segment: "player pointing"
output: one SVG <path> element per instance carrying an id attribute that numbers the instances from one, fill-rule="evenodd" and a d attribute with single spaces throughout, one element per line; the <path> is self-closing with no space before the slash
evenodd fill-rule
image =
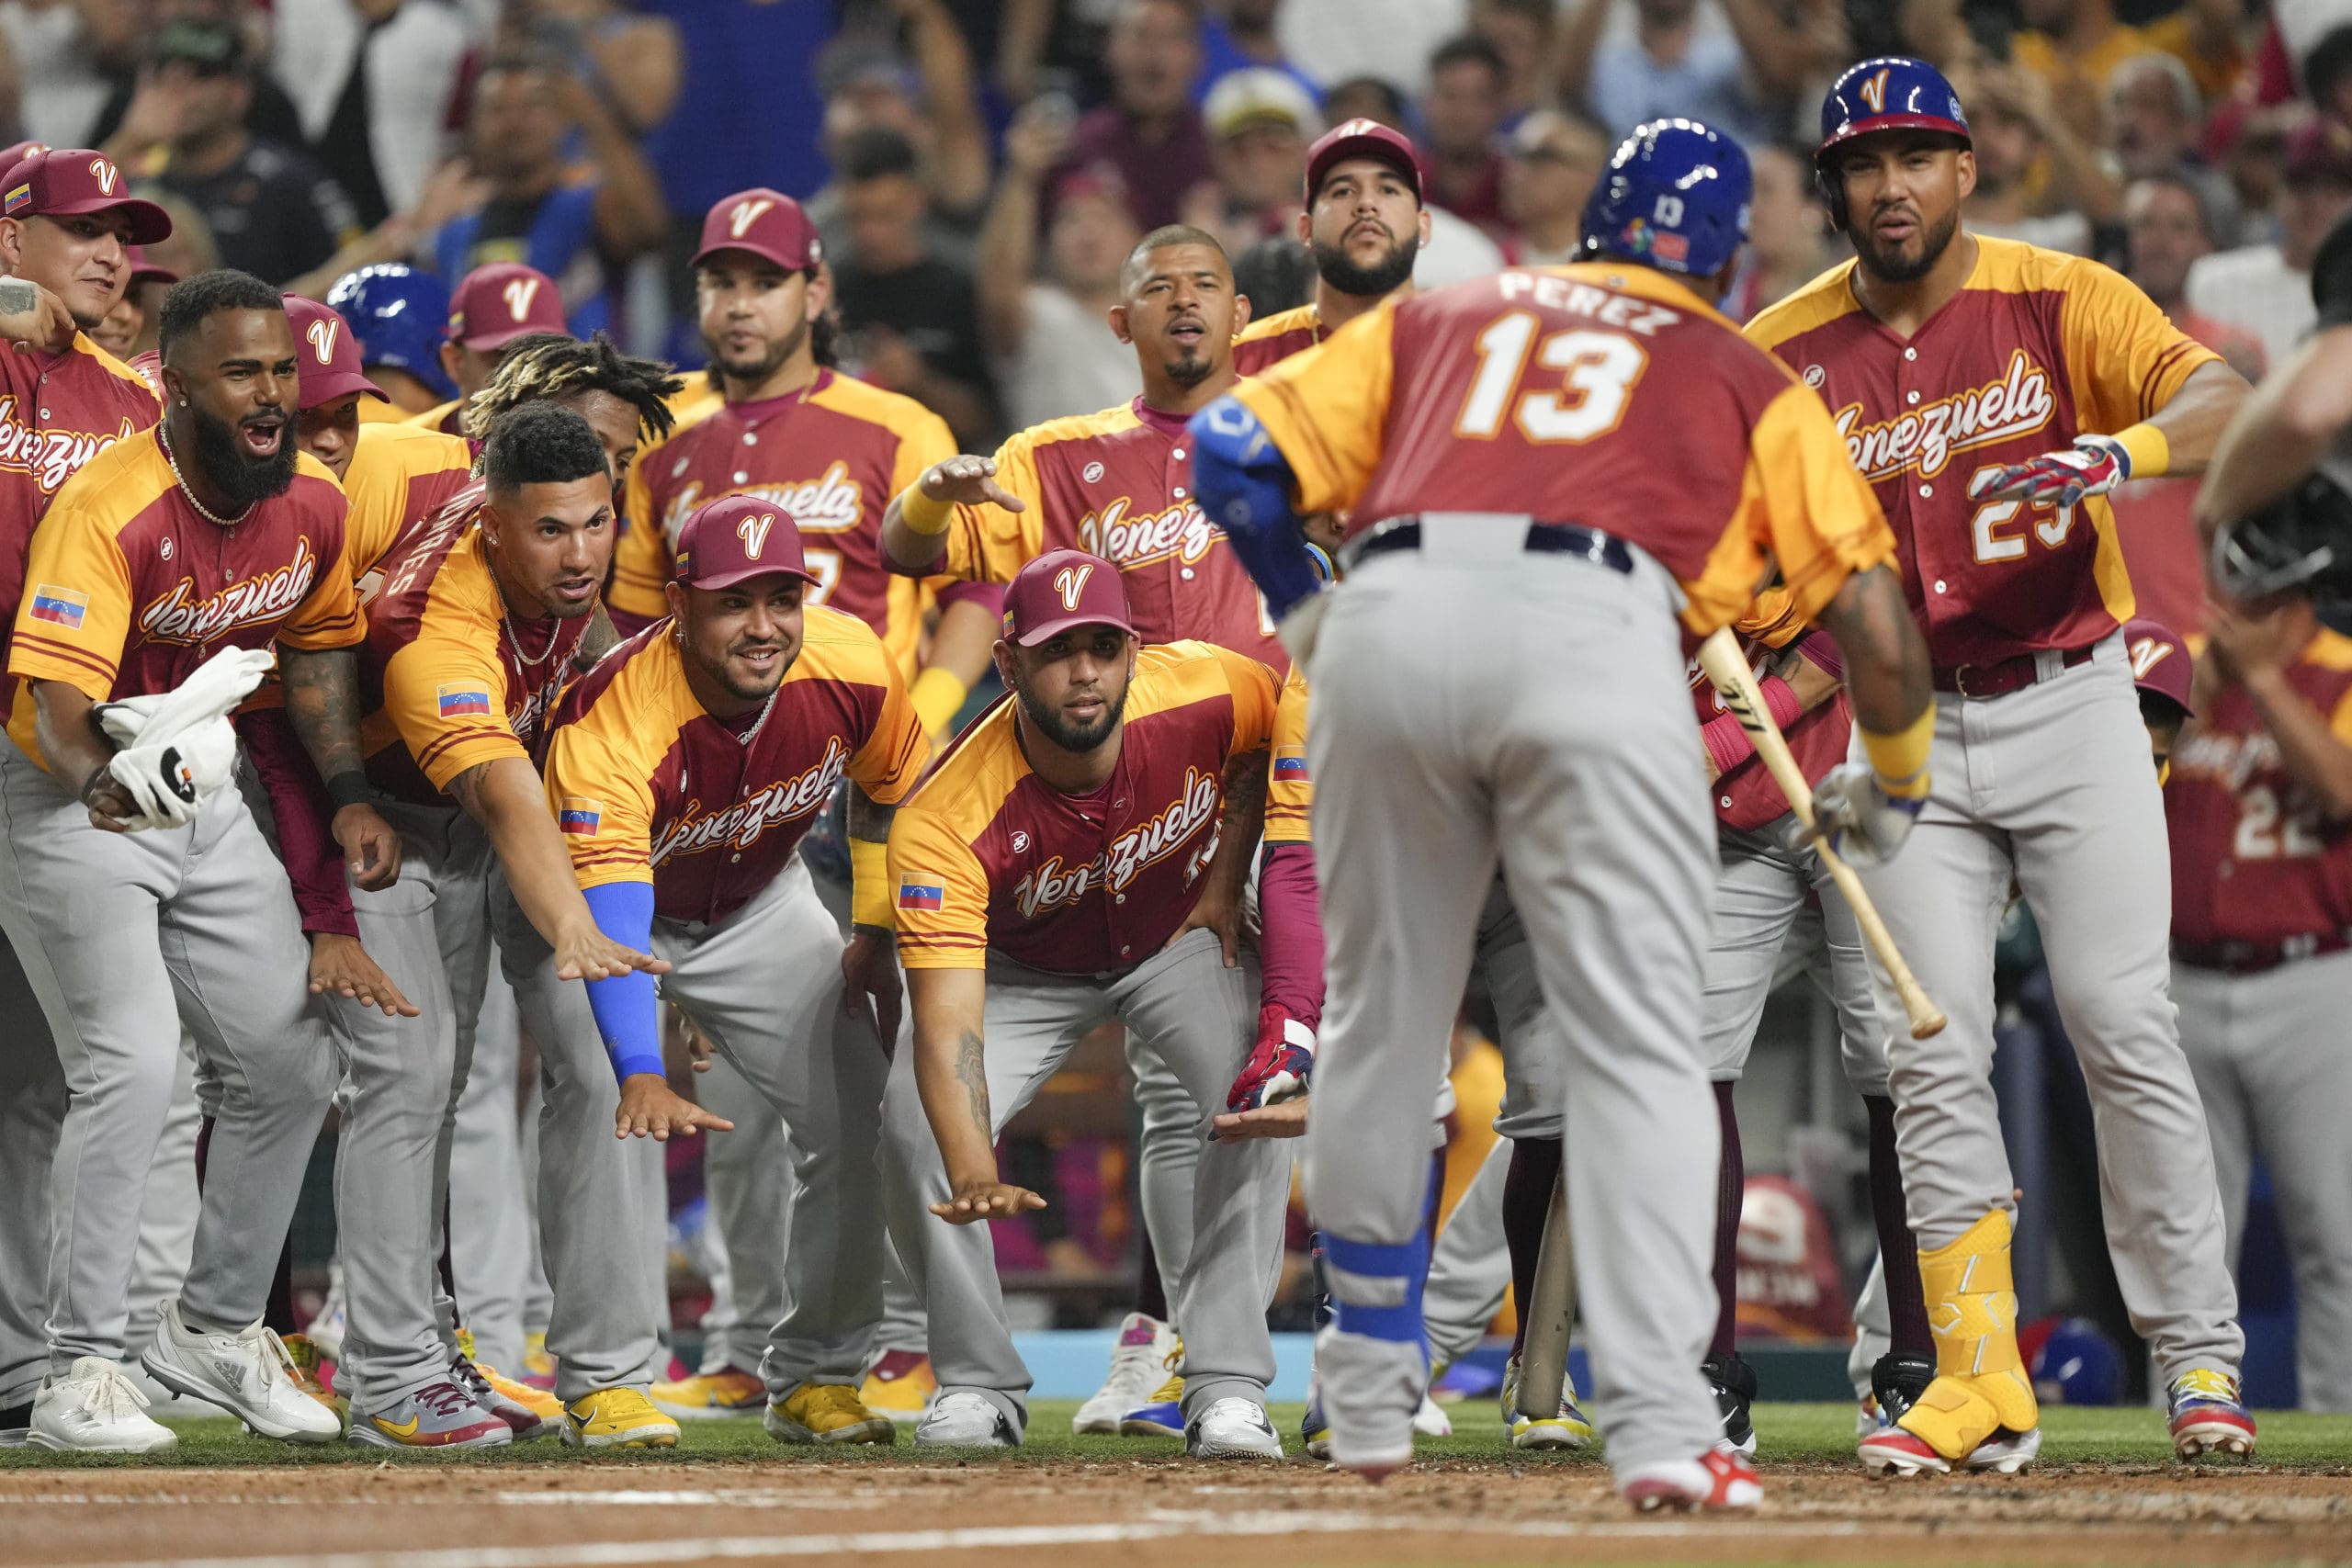
<path id="1" fill-rule="evenodd" d="M 1928 698 L 1924 651 L 1903 607 L 1890 535 L 1815 400 L 1711 309 L 1736 265 L 1750 186 L 1737 146 L 1689 121 L 1645 125 L 1619 149 L 1602 187 L 1631 220 L 1587 243 L 1605 260 L 1466 283 L 1374 312 L 1204 411 L 1193 423 L 1204 506 L 1235 542 L 1317 688 L 1307 759 L 1317 780 L 1331 987 L 1306 1164 L 1310 1210 L 1325 1235 L 1336 1316 L 1316 1350 L 1337 1461 L 1378 1475 L 1405 1462 L 1427 1362 L 1420 1330 L 1422 1137 L 1479 910 L 1498 858 L 1557 1012 L 1566 1054 L 1567 1186 L 1616 1484 L 1640 1506 L 1752 1506 L 1759 1489 L 1743 1457 L 1718 1450 L 1719 1413 L 1698 1371 L 1715 1309 L 1706 1257 L 1718 1138 L 1698 1045 L 1713 840 L 1682 679 L 1681 630 L 1705 635 L 1744 612 L 1770 554 L 1803 615 L 1824 617 L 1845 648 L 1869 766 L 1838 826 L 1858 852 L 1892 854 L 1925 787 Z M 1307 560 L 1295 511 L 1348 511 L 1350 580 L 1325 594 Z M 1572 694 L 1524 671 L 1605 663 L 1612 676 Z"/>
<path id="2" fill-rule="evenodd" d="M 1929 1314 L 1939 1325 L 1937 1380 L 1894 1426 L 1862 1444 L 1864 1461 L 1881 1470 L 2018 1469 L 2040 1449 L 2036 1399 L 2018 1357 L 2009 1255 L 2013 1189 L 1992 1090 L 1994 920 L 2015 880 L 2033 907 L 2098 1116 L 2109 1235 L 2126 1301 L 2169 1386 L 2176 1445 L 2250 1451 L 2254 1434 L 2234 1382 L 2242 1349 L 2206 1126 L 2177 1037 L 2165 963 L 2170 904 L 2165 829 L 2120 627 L 2135 608 L 2106 494 L 2129 478 L 2199 472 L 2246 386 L 2130 284 L 2093 262 L 1964 231 L 1958 214 L 1976 175 L 1962 106 L 1942 76 L 1918 61 L 1889 57 L 1849 69 L 1824 100 L 1818 175 L 1833 220 L 1852 240 L 1857 256 L 1755 320 L 1747 333 L 1817 388 L 1901 539 L 1904 592 L 1924 626 L 1935 671 L 1934 793 L 1910 852 L 1870 879 L 1888 927 L 1951 1027 L 1927 1043 L 1893 1026 L 1890 1066 L 1900 1151 Z M 1835 775 L 1820 793 L 1835 808 L 1842 790 Z"/>

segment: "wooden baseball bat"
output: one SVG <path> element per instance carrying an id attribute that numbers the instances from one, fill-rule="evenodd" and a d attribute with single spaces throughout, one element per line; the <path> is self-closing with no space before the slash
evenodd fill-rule
<path id="1" fill-rule="evenodd" d="M 1522 1307 L 1526 1325 L 1517 1399 L 1519 1413 L 1532 1419 L 1546 1421 L 1556 1419 L 1566 1376 L 1577 1292 L 1565 1183 L 1565 1157 L 1554 1189 L 1541 1242 L 1531 1302 Z"/>
<path id="2" fill-rule="evenodd" d="M 1731 629 L 1720 628 L 1702 643 L 1697 657 L 1701 668 L 1749 735 L 1758 754 L 1811 837 L 1812 845 L 1852 909 L 1870 947 L 1892 980 L 1908 1017 L 1913 1039 L 1927 1039 L 1941 1032 L 1948 1021 L 1917 981 L 1854 870 L 1836 854 L 1815 825 L 1811 788 L 1762 696 L 1753 672 Z"/>

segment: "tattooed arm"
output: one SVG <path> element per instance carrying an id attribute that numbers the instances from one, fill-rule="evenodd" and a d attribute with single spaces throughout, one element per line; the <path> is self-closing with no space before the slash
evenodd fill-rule
<path id="1" fill-rule="evenodd" d="M 1202 875 L 1201 889 L 1193 908 L 1165 945 L 1171 945 L 1195 929 L 1209 929 L 1218 935 L 1226 968 L 1238 965 L 1243 897 L 1263 828 L 1270 753 L 1262 748 L 1229 759 L 1224 779 L 1225 798 L 1216 852 Z"/>
<path id="2" fill-rule="evenodd" d="M 986 999 L 986 971 L 976 968 L 919 968 L 909 972 L 908 981 L 914 1019 L 915 1072 L 922 1102 L 945 1165 L 952 1195 L 948 1201 L 931 1205 L 931 1212 L 955 1224 L 1046 1207 L 1044 1200 L 1033 1191 L 998 1180 L 982 1032 Z"/>
<path id="3" fill-rule="evenodd" d="M 590 621 L 571 658 L 571 666 L 576 672 L 584 674 L 599 661 L 601 658 L 623 638 L 601 601 L 594 608 Z"/>
<path id="4" fill-rule="evenodd" d="M 560 978 L 600 980 L 637 970 L 657 974 L 666 972 L 669 964 L 605 936 L 577 884 L 569 856 L 547 802 L 546 788 L 536 768 L 523 757 L 505 757 L 477 764 L 450 782 L 447 792 L 487 830 L 517 905 L 554 952 Z"/>
<path id="5" fill-rule="evenodd" d="M 397 880 L 401 854 L 399 836 L 368 801 L 359 735 L 360 705 L 356 652 L 354 649 L 304 649 L 280 645 L 277 651 L 287 716 L 335 806 L 329 830 L 343 852 L 354 886 L 371 891 L 388 887 Z"/>

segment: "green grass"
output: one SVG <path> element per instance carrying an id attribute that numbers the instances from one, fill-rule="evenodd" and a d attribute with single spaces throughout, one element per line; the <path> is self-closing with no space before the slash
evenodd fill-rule
<path id="1" fill-rule="evenodd" d="M 338 1444 L 312 1448 L 277 1443 L 245 1435 L 234 1420 L 226 1417 L 170 1422 L 181 1438 L 175 1450 L 158 1456 L 54 1454 L 34 1450 L 0 1450 L 0 1470 L 402 1463 L 519 1466 L 592 1462 L 658 1467 L 681 1461 L 844 1462 L 887 1464 L 917 1457 L 906 1432 L 895 1447 L 820 1450 L 776 1444 L 753 1418 L 687 1423 L 676 1450 L 587 1455 L 565 1450 L 553 1438 L 509 1449 L 445 1456 L 404 1454 Z M 2149 1466 L 2173 1462 L 2162 1416 L 2153 1409 L 2044 1409 L 2043 1470 L 2072 1464 Z M 1014 1465 L 1088 1459 L 1128 1461 L 1179 1458 L 1181 1441 L 1072 1436 L 1068 1427 L 1076 1401 L 1045 1401 L 1034 1407 L 1028 1443 L 1017 1452 L 922 1453 L 924 1461 Z M 1854 1458 L 1851 1405 L 1764 1404 L 1755 1408 L 1761 1462 L 1850 1464 Z M 2352 1475 L 2352 1417 L 2281 1412 L 2261 1414 L 2261 1462 L 2265 1467 Z M 1483 1400 L 1450 1407 L 1456 1432 L 1450 1439 L 1422 1439 L 1418 1450 L 1423 1459 L 1530 1464 L 1590 1462 L 1581 1458 L 1513 1454 L 1504 1444 L 1494 1403 Z M 1271 1412 L 1288 1449 L 1297 1448 L 1298 1405 L 1275 1405 Z"/>

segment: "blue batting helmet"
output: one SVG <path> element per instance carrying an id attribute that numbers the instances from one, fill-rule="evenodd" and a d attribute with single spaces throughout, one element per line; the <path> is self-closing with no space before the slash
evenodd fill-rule
<path id="1" fill-rule="evenodd" d="M 1849 68 L 1832 84 L 1820 109 L 1820 139 L 1815 156 L 1820 191 L 1837 229 L 1846 225 L 1842 185 L 1829 171 L 1829 153 L 1839 145 L 1859 137 L 1881 131 L 1916 130 L 1951 135 L 1964 146 L 1973 145 L 1962 106 L 1950 82 L 1933 66 L 1914 57 L 1888 56 L 1865 61 Z"/>
<path id="2" fill-rule="evenodd" d="M 2032 1355 L 2030 1371 L 2038 1399 L 2047 1404 L 2078 1405 L 2111 1405 L 2120 1402 L 2123 1381 L 2122 1352 L 2095 1321 L 2082 1317 L 2068 1317 L 2055 1324 Z"/>
<path id="3" fill-rule="evenodd" d="M 449 293 L 438 276 L 401 264 L 369 265 L 343 276 L 327 293 L 324 302 L 341 312 L 360 343 L 363 367 L 392 367 L 413 375 L 444 399 L 457 398 L 458 390 L 443 369 L 438 352 L 449 310 Z"/>
<path id="4" fill-rule="evenodd" d="M 1730 263 L 1747 238 L 1752 186 L 1749 161 L 1736 141 L 1693 120 L 1668 118 L 1639 126 L 1617 147 L 1584 210 L 1582 250 L 1587 256 L 1614 256 L 1674 274 L 1712 276 Z"/>

